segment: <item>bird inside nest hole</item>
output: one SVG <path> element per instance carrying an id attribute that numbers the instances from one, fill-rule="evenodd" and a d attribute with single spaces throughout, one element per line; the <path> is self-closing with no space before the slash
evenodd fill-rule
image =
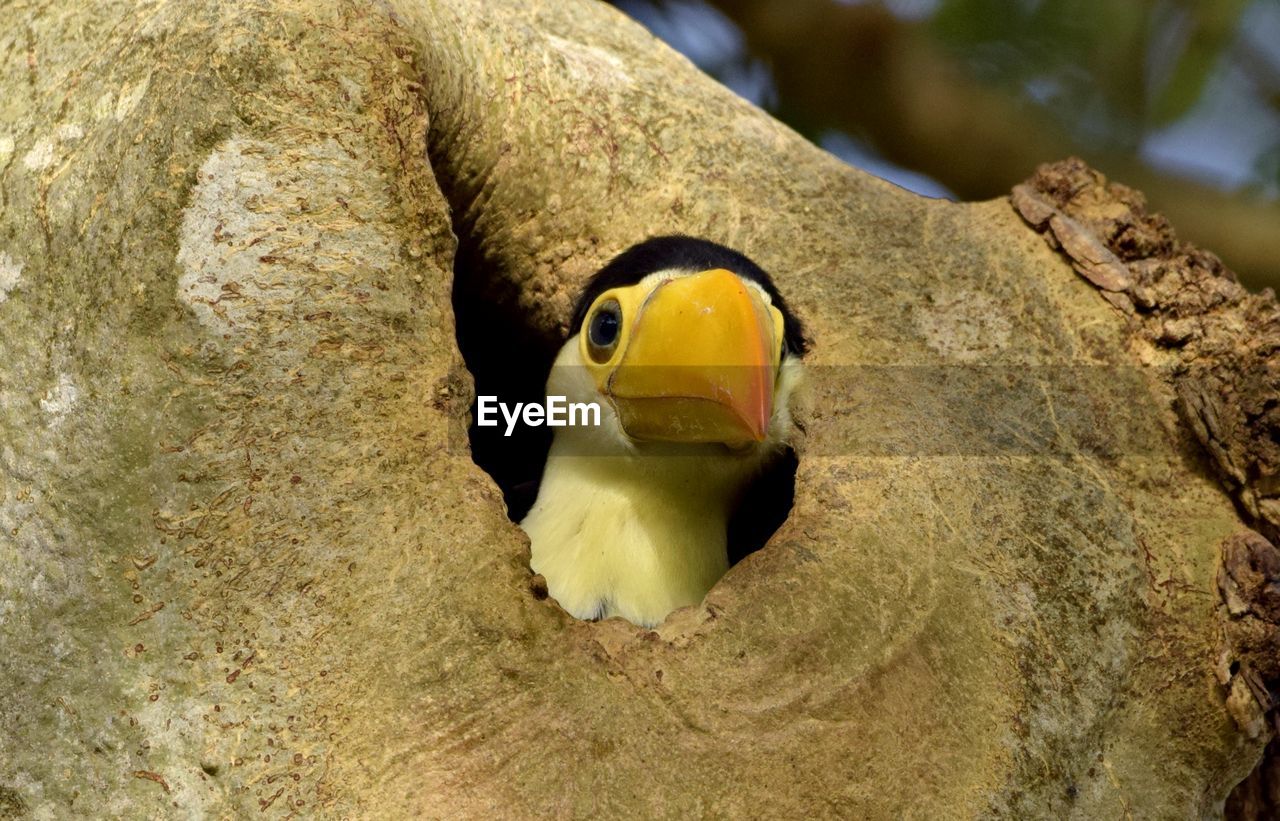
<path id="1" fill-rule="evenodd" d="M 797 459 L 788 442 L 793 432 L 791 404 L 804 375 L 801 359 L 807 348 L 801 327 L 767 273 L 743 254 L 709 241 L 680 235 L 648 239 L 620 253 L 590 279 L 576 302 L 568 337 L 559 348 L 519 321 L 516 302 L 482 289 L 476 276 L 456 276 L 454 298 L 460 348 L 475 379 L 477 396 L 495 395 L 507 403 L 542 403 L 552 396 L 599 407 L 598 424 L 480 426 L 475 412 L 469 434 L 473 458 L 502 487 L 509 514 L 531 537 L 531 571 L 545 579 L 546 592 L 571 614 L 584 620 L 619 616 L 645 628 L 658 624 L 674 609 L 699 602 L 730 565 L 763 546 L 791 511 Z"/>

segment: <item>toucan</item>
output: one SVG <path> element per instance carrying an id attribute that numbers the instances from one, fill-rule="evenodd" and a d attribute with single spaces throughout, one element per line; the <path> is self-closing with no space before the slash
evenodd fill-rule
<path id="1" fill-rule="evenodd" d="M 659 236 L 644 241 L 620 253 L 589 279 L 574 307 L 568 338 L 558 353 L 546 384 L 547 395 L 600 406 L 599 425 L 560 426 L 554 433 L 536 501 L 521 524 L 531 540 L 531 570 L 545 578 L 547 591 L 569 614 L 586 621 L 618 616 L 642 627 L 655 627 L 677 608 L 698 603 L 728 568 L 726 527 L 734 505 L 749 483 L 786 451 L 793 429 L 791 402 L 800 385 L 806 344 L 801 326 L 767 273 L 742 253 L 708 240 L 685 236 Z"/>

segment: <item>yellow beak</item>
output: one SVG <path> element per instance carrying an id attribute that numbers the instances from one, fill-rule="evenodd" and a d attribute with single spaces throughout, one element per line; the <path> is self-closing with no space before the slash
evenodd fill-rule
<path id="1" fill-rule="evenodd" d="M 764 440 L 772 416 L 774 385 L 780 354 L 783 316 L 758 293 L 729 271 L 718 269 L 659 282 L 637 309 L 620 361 L 603 388 L 612 400 L 624 431 L 634 439 L 692 443 L 719 442 L 735 446 Z"/>

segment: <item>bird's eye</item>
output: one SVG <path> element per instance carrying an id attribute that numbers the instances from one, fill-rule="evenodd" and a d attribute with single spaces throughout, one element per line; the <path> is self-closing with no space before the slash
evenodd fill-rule
<path id="1" fill-rule="evenodd" d="M 621 326 L 621 310 L 619 305 L 614 299 L 603 303 L 592 316 L 588 325 L 588 350 L 593 359 L 600 363 L 607 362 L 611 357 L 619 338 Z"/>

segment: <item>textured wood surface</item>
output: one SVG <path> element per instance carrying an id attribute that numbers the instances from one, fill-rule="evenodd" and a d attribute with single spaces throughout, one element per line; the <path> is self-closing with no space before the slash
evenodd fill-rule
<path id="1" fill-rule="evenodd" d="M 706 78 L 619 13 L 590 3 L 400 2 L 378 5 L 279 0 L 259 3 L 17 4 L 0 32 L 0 53 L 23 70 L 0 75 L 0 809 L 19 816 L 497 816 L 1212 817 L 1256 763 L 1271 731 L 1218 578 L 1224 546 L 1268 521 L 1276 467 L 1257 441 L 1275 428 L 1222 396 L 1274 323 L 1274 301 L 1233 291 L 1224 273 L 1189 256 L 1144 306 L 1142 265 L 1098 221 L 1132 204 L 1096 179 L 1088 212 L 1032 181 L 1062 255 L 1005 200 L 963 205 L 922 199 L 843 165 Z M 471 260 L 464 273 L 536 336 L 559 333 L 578 285 L 607 258 L 646 235 L 677 230 L 740 247 L 772 273 L 813 336 L 793 513 L 767 546 L 734 567 L 699 607 L 677 613 L 657 631 L 574 621 L 531 588 L 524 535 L 505 517 L 500 490 L 471 460 L 463 437 L 472 385 L 456 346 L 450 300 L 457 247 Z"/>

